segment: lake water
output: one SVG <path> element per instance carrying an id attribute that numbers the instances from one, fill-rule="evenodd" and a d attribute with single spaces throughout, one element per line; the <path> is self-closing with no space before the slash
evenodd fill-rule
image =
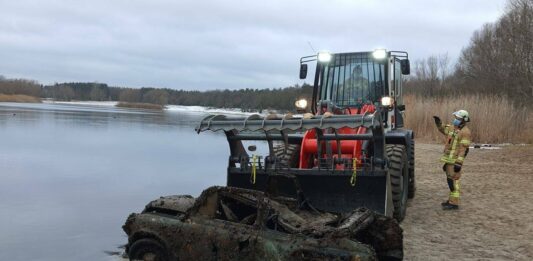
<path id="1" fill-rule="evenodd" d="M 121 227 L 130 213 L 141 211 L 145 204 L 161 195 L 186 194 L 197 196 L 207 186 L 225 184 L 225 173 L 229 149 L 223 133 L 208 133 L 196 134 L 194 127 L 207 113 L 180 109 L 158 112 L 116 108 L 107 104 L 30 104 L 0 103 L 0 260 L 115 260 L 104 251 L 119 251 L 119 247 L 128 241 Z"/>

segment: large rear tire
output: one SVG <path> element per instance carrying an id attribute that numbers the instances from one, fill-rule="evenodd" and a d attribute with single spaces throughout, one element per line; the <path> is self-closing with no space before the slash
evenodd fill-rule
<path id="1" fill-rule="evenodd" d="M 275 156 L 277 157 L 278 162 L 278 166 L 282 167 L 283 168 L 297 168 L 299 164 L 299 160 L 300 146 L 299 144 L 288 144 L 286 150 L 285 149 L 285 145 L 283 144 L 279 144 L 281 145 L 278 145 L 273 148 Z"/>
<path id="2" fill-rule="evenodd" d="M 409 175 L 408 198 L 411 199 L 415 197 L 416 188 L 415 171 L 415 143 L 414 139 L 411 139 L 411 148 L 409 152 Z"/>
<path id="3" fill-rule="evenodd" d="M 409 166 L 407 153 L 404 145 L 386 145 L 386 150 L 388 158 L 390 162 L 389 169 L 391 185 L 392 194 L 392 198 L 394 207 L 393 215 L 396 220 L 400 222 L 404 219 L 406 212 L 406 208 L 408 196 L 409 176 Z"/>

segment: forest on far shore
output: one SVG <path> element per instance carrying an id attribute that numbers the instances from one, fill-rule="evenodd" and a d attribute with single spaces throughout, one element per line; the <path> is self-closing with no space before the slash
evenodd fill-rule
<path id="1" fill-rule="evenodd" d="M 0 93 L 11 95 L 19 94 L 63 101 L 116 101 L 132 103 L 148 103 L 161 105 L 174 104 L 172 105 L 201 106 L 223 108 L 240 108 L 244 111 L 269 109 L 290 110 L 294 109 L 294 103 L 297 99 L 304 98 L 310 99 L 312 95 L 312 86 L 307 84 L 290 86 L 282 88 L 262 89 L 218 90 L 203 91 L 191 90 L 178 90 L 166 88 L 157 88 L 147 87 L 139 88 L 113 87 L 103 83 L 59 83 L 52 85 L 42 85 L 35 81 L 23 79 L 6 79 L 0 75 Z"/>

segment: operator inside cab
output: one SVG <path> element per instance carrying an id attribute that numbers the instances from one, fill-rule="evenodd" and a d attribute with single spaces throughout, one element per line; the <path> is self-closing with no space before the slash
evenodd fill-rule
<path id="1" fill-rule="evenodd" d="M 386 60 L 377 60 L 373 58 L 371 53 L 346 53 L 344 54 L 337 54 L 326 64 L 324 64 L 324 69 L 321 76 L 320 91 L 320 100 L 325 101 L 330 101 L 339 107 L 347 110 L 347 113 L 356 114 L 367 112 L 373 112 L 375 109 L 374 104 L 380 101 L 381 97 L 386 96 L 385 83 L 385 68 Z"/>
<path id="2" fill-rule="evenodd" d="M 368 93 L 369 86 L 368 82 L 368 78 L 363 76 L 363 71 L 360 65 L 356 65 L 353 69 L 351 75 L 344 82 L 341 86 L 340 90 L 340 94 L 342 98 L 342 102 L 353 105 L 360 109 L 363 105 L 363 97 L 362 99 L 363 94 Z"/>

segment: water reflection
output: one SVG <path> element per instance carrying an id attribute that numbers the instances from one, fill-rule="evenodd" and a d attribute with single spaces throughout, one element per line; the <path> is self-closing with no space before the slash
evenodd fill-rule
<path id="1" fill-rule="evenodd" d="M 129 213 L 141 210 L 148 201 L 162 195 L 177 194 L 188 194 L 197 195 L 208 186 L 225 183 L 225 171 L 229 150 L 223 133 L 203 133 L 199 135 L 194 132 L 194 125 L 206 114 L 200 113 L 172 111 L 158 112 L 99 106 L 52 104 L 22 104 L 0 103 L 0 210 L 0 260 L 100 260 L 109 258 L 104 252 L 125 243 L 126 239 L 120 228 Z"/>

